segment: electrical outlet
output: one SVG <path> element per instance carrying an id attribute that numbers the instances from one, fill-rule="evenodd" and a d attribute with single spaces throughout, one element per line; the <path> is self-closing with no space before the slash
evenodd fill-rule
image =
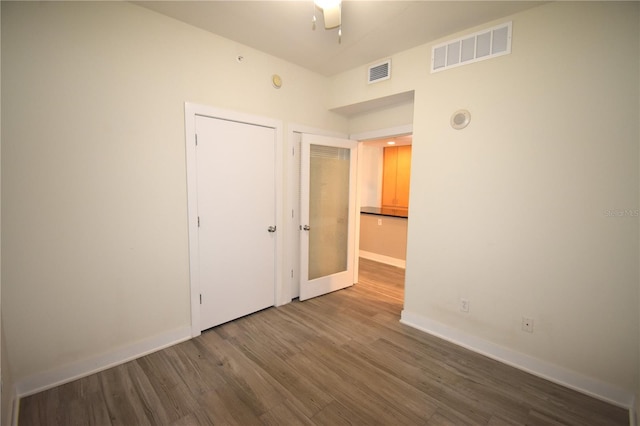
<path id="1" fill-rule="evenodd" d="M 532 318 L 522 317 L 522 330 L 529 333 L 533 333 L 534 320 Z"/>
<path id="2" fill-rule="evenodd" d="M 378 226 L 381 226 L 382 224 L 382 219 L 378 219 L 377 222 Z"/>
<path id="3" fill-rule="evenodd" d="M 464 298 L 460 298 L 460 311 L 463 312 L 469 312 L 469 300 Z"/>

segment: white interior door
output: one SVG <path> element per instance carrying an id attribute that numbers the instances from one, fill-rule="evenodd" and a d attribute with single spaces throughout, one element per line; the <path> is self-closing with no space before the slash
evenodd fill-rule
<path id="1" fill-rule="evenodd" d="M 356 190 L 357 141 L 303 134 L 301 148 L 301 188 L 300 192 L 301 206 L 301 232 L 300 300 L 304 300 L 350 286 L 354 283 Z"/>
<path id="2" fill-rule="evenodd" d="M 196 154 L 197 162 L 198 260 L 198 277 L 201 292 L 200 319 L 200 331 L 274 305 L 275 299 L 275 252 L 276 248 L 275 209 L 275 129 L 266 127 L 210 117 L 196 116 L 195 124 L 197 139 Z"/>

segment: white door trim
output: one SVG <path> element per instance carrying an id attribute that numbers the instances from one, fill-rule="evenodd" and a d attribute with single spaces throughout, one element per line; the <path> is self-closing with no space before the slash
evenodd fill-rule
<path id="1" fill-rule="evenodd" d="M 276 136 L 276 162 L 275 166 L 276 194 L 276 226 L 278 230 L 284 230 L 283 207 L 283 126 L 282 121 L 264 117 L 192 103 L 185 102 L 185 148 L 186 162 L 189 253 L 191 324 L 191 336 L 195 337 L 201 335 L 200 322 L 200 305 L 199 301 L 200 287 L 198 269 L 199 271 L 197 209 L 197 168 L 195 142 L 196 138 L 195 117 L 198 115 L 273 128 Z M 281 232 L 276 232 L 276 268 L 276 283 L 274 304 L 279 305 L 278 301 L 282 299 L 283 285 L 283 270 L 282 266 L 284 237 Z"/>

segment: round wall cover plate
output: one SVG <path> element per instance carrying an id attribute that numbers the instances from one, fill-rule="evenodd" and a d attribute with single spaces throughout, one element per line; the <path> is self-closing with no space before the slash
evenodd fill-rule
<path id="1" fill-rule="evenodd" d="M 281 88 L 282 84 L 282 80 L 280 76 L 276 74 L 275 73 L 272 77 L 272 83 L 274 87 L 278 89 Z"/>
<path id="2" fill-rule="evenodd" d="M 452 114 L 450 121 L 451 127 L 457 130 L 463 129 L 469 124 L 470 120 L 470 115 L 469 111 L 465 110 L 458 110 Z"/>

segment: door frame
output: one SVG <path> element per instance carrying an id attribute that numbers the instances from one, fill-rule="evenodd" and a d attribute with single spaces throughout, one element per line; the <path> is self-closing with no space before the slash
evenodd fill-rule
<path id="1" fill-rule="evenodd" d="M 294 123 L 289 123 L 287 127 L 287 144 L 286 148 L 287 156 L 286 164 L 287 194 L 284 210 L 286 219 L 286 224 L 284 237 L 286 244 L 283 267 L 286 272 L 278 305 L 287 303 L 299 296 L 300 276 L 300 244 L 299 231 L 300 221 L 299 175 L 297 174 L 300 154 L 300 140 L 303 133 L 354 140 L 358 141 L 358 157 L 362 159 L 362 140 L 390 137 L 404 134 L 413 133 L 413 124 L 408 124 L 349 135 L 341 132 L 335 132 Z M 356 282 L 359 274 L 359 262 L 360 214 L 356 211 L 355 219 L 354 266 L 354 282 Z M 356 184 L 356 209 L 359 209 L 361 204 L 360 189 L 362 183 L 361 168 L 357 165 Z"/>
<path id="2" fill-rule="evenodd" d="M 275 263 L 275 293 L 274 304 L 277 306 L 281 304 L 283 289 L 283 269 L 280 264 L 283 258 L 284 246 L 283 232 L 285 228 L 282 211 L 283 201 L 283 126 L 282 121 L 266 117 L 248 114 L 189 102 L 185 102 L 185 145 L 187 188 L 188 239 L 189 255 L 189 273 L 191 324 L 191 336 L 195 337 L 201 335 L 200 324 L 200 305 L 199 300 L 201 288 L 199 281 L 198 219 L 197 200 L 197 169 L 196 146 L 196 116 L 203 116 L 272 128 L 275 132 L 276 143 L 275 170 L 275 192 L 276 196 L 275 205 L 276 242 Z"/>
<path id="3" fill-rule="evenodd" d="M 287 273 L 287 278 L 284 283 L 280 301 L 281 304 L 289 303 L 295 298 L 299 296 L 300 278 L 300 238 L 299 234 L 300 218 L 299 170 L 300 154 L 300 142 L 302 133 L 346 139 L 350 138 L 344 133 L 330 131 L 298 124 L 292 123 L 287 126 L 287 189 L 288 195 L 286 201 L 285 208 L 287 223 L 285 230 L 286 251 L 285 256 L 284 269 Z M 356 235 L 356 245 L 358 240 Z"/>

